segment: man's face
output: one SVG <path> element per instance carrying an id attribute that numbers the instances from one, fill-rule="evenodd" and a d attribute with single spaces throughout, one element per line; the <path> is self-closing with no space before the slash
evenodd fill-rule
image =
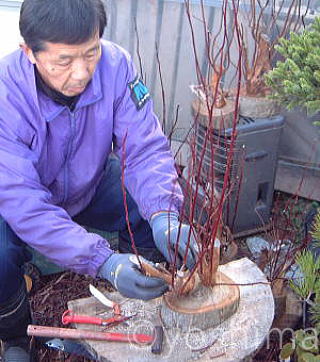
<path id="1" fill-rule="evenodd" d="M 95 70 L 97 64 L 101 56 L 101 42 L 97 33 L 91 40 L 79 45 L 71 45 L 55 43 L 45 42 L 45 49 L 34 54 L 30 48 L 23 44 L 22 47 L 31 62 L 36 65 L 41 76 L 47 85 L 67 96 L 75 96 L 83 92 L 86 86 L 91 79 Z"/>

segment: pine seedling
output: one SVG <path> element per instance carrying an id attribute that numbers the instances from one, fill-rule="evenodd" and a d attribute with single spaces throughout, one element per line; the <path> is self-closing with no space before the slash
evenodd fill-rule
<path id="1" fill-rule="evenodd" d="M 320 298 L 320 258 L 316 258 L 311 251 L 305 250 L 297 255 L 296 262 L 300 268 L 303 276 L 300 280 L 293 282 L 292 280 L 289 282 L 292 289 L 302 298 L 303 302 L 303 325 L 305 325 L 306 307 L 307 304 L 310 305 L 311 319 L 312 322 L 318 330 L 320 326 L 320 308 L 319 304 Z M 312 301 L 312 296 L 314 297 Z"/>
<path id="2" fill-rule="evenodd" d="M 312 304 L 309 298 L 314 294 L 320 294 L 320 258 L 316 259 L 311 251 L 304 250 L 297 255 L 296 262 L 299 266 L 303 275 L 302 278 L 294 282 L 290 280 L 290 286 L 301 298 L 307 302 Z"/>

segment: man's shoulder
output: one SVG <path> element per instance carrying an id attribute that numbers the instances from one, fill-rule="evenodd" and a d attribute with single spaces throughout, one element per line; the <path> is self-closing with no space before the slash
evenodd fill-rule
<path id="1" fill-rule="evenodd" d="M 124 62 L 127 63 L 131 62 L 131 57 L 129 53 L 123 48 L 119 45 L 113 42 L 103 39 L 102 41 L 101 39 L 102 49 L 102 56 L 103 58 L 109 65 L 114 66 L 118 66 Z"/>
<path id="2" fill-rule="evenodd" d="M 21 50 L 18 50 L 0 59 L 0 101 L 8 100 L 8 94 L 10 94 L 10 100 L 15 98 L 21 101 L 25 99 L 26 95 L 30 93 L 34 85 L 34 74 L 33 65 L 27 58 Z"/>
<path id="3" fill-rule="evenodd" d="M 3 119 L 10 112 L 20 112 L 25 111 L 27 107 L 34 106 L 35 102 L 33 101 L 35 93 L 34 91 L 35 87 L 33 64 L 30 62 L 21 50 L 18 50 L 0 59 L 0 118 Z"/>
<path id="4" fill-rule="evenodd" d="M 0 77 L 9 77 L 13 75 L 18 76 L 24 69 L 26 65 L 23 53 L 20 49 L 17 50 L 5 56 L 0 59 Z"/>

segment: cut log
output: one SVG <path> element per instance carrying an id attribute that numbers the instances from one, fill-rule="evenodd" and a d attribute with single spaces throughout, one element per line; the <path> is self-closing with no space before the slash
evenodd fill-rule
<path id="1" fill-rule="evenodd" d="M 236 110 L 234 101 L 227 99 L 224 107 L 220 108 L 212 107 L 210 110 L 210 104 L 208 110 L 208 105 L 202 100 L 197 99 L 193 101 L 192 106 L 194 118 L 198 120 L 204 127 L 212 129 L 227 129 L 232 127 Z"/>
<path id="2" fill-rule="evenodd" d="M 163 351 L 160 355 L 151 354 L 151 345 L 138 346 L 132 343 L 127 344 L 114 342 L 107 342 L 86 340 L 82 341 L 88 350 L 95 352 L 101 361 L 155 362 L 160 361 L 173 362 L 180 361 L 187 362 L 196 360 L 203 362 L 212 361 L 219 362 L 232 361 L 239 362 L 258 348 L 266 338 L 274 316 L 274 307 L 271 289 L 264 275 L 258 267 L 248 259 L 244 258 L 224 265 L 220 265 L 219 271 L 230 278 L 236 283 L 240 283 L 240 303 L 235 313 L 229 318 L 216 327 L 203 330 L 194 329 L 190 331 L 184 332 L 176 328 L 165 328 Z M 110 299 L 121 304 L 124 315 L 131 315 L 136 313 L 135 317 L 111 329 L 123 333 L 144 333 L 151 334 L 155 326 L 159 325 L 159 309 L 163 302 L 162 298 L 149 301 L 130 300 L 117 293 L 106 292 L 106 296 Z M 77 314 L 95 315 L 106 318 L 112 316 L 112 310 L 107 308 L 92 297 L 68 302 L 68 308 L 72 310 Z M 75 328 L 103 331 L 105 327 L 77 324 Z"/>
<path id="3" fill-rule="evenodd" d="M 264 118 L 268 118 L 276 115 L 280 113 L 280 108 L 277 103 L 273 100 L 266 97 L 240 96 L 240 105 L 239 112 L 241 116 L 255 119 Z"/>
<path id="4" fill-rule="evenodd" d="M 221 272 L 217 272 L 216 277 L 216 283 L 218 284 L 213 287 L 206 287 L 201 284 L 191 293 L 184 297 L 178 297 L 172 293 L 168 293 L 164 298 L 165 303 L 162 306 L 160 313 L 162 321 L 165 327 L 170 328 L 178 328 L 182 331 L 187 331 L 191 329 L 198 328 L 202 330 L 215 327 L 234 314 L 238 308 L 240 295 L 238 286 L 229 278 Z"/>

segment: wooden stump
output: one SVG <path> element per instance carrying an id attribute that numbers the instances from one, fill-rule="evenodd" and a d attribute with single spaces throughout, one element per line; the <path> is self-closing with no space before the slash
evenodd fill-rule
<path id="1" fill-rule="evenodd" d="M 174 362 L 178 360 L 182 362 L 197 361 L 205 362 L 210 361 L 220 362 L 233 361 L 241 361 L 259 347 L 266 338 L 273 319 L 274 309 L 272 293 L 265 277 L 258 267 L 248 259 L 244 258 L 224 265 L 219 265 L 219 271 L 230 278 L 236 283 L 240 283 L 240 301 L 236 312 L 230 317 L 214 328 L 209 328 L 204 330 L 195 328 L 189 331 L 184 332 L 177 328 L 164 328 L 165 335 L 162 355 L 151 354 L 151 345 L 143 346 L 138 346 L 132 343 L 122 343 L 85 340 L 83 344 L 98 355 L 100 361 L 107 361 L 116 362 L 120 361 L 135 362 L 155 362 L 159 361 Z M 152 333 L 154 326 L 159 325 L 159 309 L 164 302 L 161 298 L 149 301 L 130 300 L 123 297 L 118 293 L 105 292 L 106 296 L 110 299 L 121 304 L 124 315 L 137 314 L 133 318 L 113 328 L 108 331 L 127 333 Z M 112 316 L 112 311 L 91 297 L 68 302 L 68 308 L 79 314 L 94 315 L 106 318 Z M 103 331 L 105 327 L 79 324 L 75 328 Z"/>
<path id="2" fill-rule="evenodd" d="M 201 100 L 197 99 L 192 102 L 192 107 L 194 115 L 194 118 L 198 120 L 204 127 L 212 129 L 227 129 L 232 127 L 234 119 L 235 111 L 235 102 L 232 100 L 226 100 L 226 104 L 224 107 L 220 108 L 213 107 L 210 115 L 209 113 L 207 104 Z"/>
<path id="3" fill-rule="evenodd" d="M 174 294 L 167 294 L 164 299 L 165 302 L 162 306 L 160 313 L 162 321 L 165 327 L 170 328 L 178 328 L 182 331 L 187 331 L 196 328 L 203 330 L 216 327 L 235 313 L 238 307 L 239 303 L 240 294 L 238 286 L 234 285 L 222 285 L 225 284 L 235 284 L 232 280 L 222 273 L 218 271 L 216 278 L 217 285 L 213 287 L 206 287 L 200 284 L 196 290 L 186 296 L 178 297 Z"/>
<path id="4" fill-rule="evenodd" d="M 266 97 L 240 96 L 240 105 L 239 112 L 241 116 L 245 117 L 249 117 L 254 119 L 261 118 L 268 118 L 280 113 L 279 112 L 279 107 L 275 101 Z"/>

